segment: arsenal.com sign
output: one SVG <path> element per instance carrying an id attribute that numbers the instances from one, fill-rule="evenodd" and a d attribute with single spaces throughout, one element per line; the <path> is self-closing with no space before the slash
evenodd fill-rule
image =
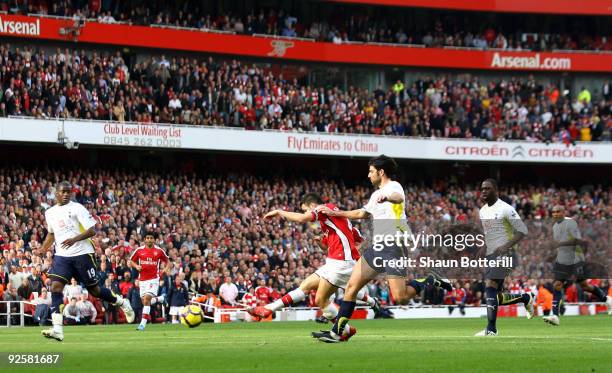
<path id="1" fill-rule="evenodd" d="M 540 53 L 531 53 L 527 54 L 523 53 L 520 55 L 506 53 L 496 52 L 492 56 L 491 68 L 504 69 L 515 69 L 538 70 L 571 70 L 572 65 L 572 61 L 570 57 L 565 58 L 551 57 L 541 58 Z"/>

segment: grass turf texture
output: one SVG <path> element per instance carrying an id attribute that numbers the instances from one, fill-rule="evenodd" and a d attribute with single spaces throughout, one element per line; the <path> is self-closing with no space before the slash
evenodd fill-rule
<path id="1" fill-rule="evenodd" d="M 603 372 L 612 370 L 612 318 L 604 316 L 563 318 L 561 327 L 548 326 L 540 319 L 498 319 L 499 338 L 477 338 L 472 335 L 483 328 L 486 323 L 484 319 L 433 319 L 356 321 L 352 323 L 359 331 L 348 343 L 326 344 L 309 337 L 311 331 L 320 329 L 321 325 L 311 322 L 204 324 L 194 330 L 178 325 L 148 325 L 145 332 L 136 332 L 136 325 L 64 327 L 65 339 L 62 343 L 42 338 L 39 327 L 0 329 L 0 352 L 64 352 L 62 371 L 150 372 L 231 371 L 299 372 L 304 371 L 423 371 L 427 372 L 486 371 L 544 371 Z M 31 371 L 33 368 L 9 369 L 2 363 L 2 371 Z"/>

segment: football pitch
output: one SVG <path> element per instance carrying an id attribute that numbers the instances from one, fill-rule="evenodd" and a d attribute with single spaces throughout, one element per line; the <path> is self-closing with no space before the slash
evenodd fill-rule
<path id="1" fill-rule="evenodd" d="M 204 324 L 192 330 L 178 325 L 148 325 L 146 332 L 137 332 L 134 325 L 64 327 L 65 339 L 62 343 L 40 337 L 40 327 L 0 329 L 0 352 L 63 352 L 61 371 L 150 372 L 189 372 L 194 371 L 213 372 L 228 371 L 297 372 L 310 371 L 360 372 L 364 371 L 483 372 L 513 371 L 518 372 L 543 371 L 600 372 L 612 372 L 612 318 L 603 315 L 594 317 L 565 317 L 560 327 L 549 326 L 539 319 L 498 319 L 499 337 L 476 338 L 472 335 L 483 328 L 486 322 L 482 319 L 430 319 L 353 321 L 358 333 L 348 343 L 326 344 L 310 338 L 310 332 L 321 329 L 322 325 L 311 322 Z M 3 362 L 0 371 L 31 371 L 32 367 L 11 369 Z"/>

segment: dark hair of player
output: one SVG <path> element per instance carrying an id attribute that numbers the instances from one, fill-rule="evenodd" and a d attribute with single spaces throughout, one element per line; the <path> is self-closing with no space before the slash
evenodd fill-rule
<path id="1" fill-rule="evenodd" d="M 483 180 L 483 183 L 486 182 L 490 183 L 494 189 L 495 190 L 497 191 L 498 189 L 498 185 L 496 180 L 491 178 L 490 178 Z"/>
<path id="2" fill-rule="evenodd" d="M 323 200 L 318 194 L 314 193 L 307 193 L 302 199 L 301 204 L 304 205 L 309 205 L 312 203 L 318 204 L 322 204 Z"/>
<path id="3" fill-rule="evenodd" d="M 377 170 L 384 170 L 385 175 L 391 179 L 395 179 L 397 176 L 398 166 L 394 159 L 387 156 L 384 154 L 373 158 L 369 161 L 368 165 L 373 167 Z"/>
<path id="4" fill-rule="evenodd" d="M 145 233 L 143 237 L 151 236 L 155 239 L 157 239 L 157 233 L 154 231 L 149 231 L 145 232 Z"/>

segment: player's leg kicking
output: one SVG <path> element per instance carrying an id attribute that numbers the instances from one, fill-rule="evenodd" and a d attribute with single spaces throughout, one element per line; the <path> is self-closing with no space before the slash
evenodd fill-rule
<path id="1" fill-rule="evenodd" d="M 542 320 L 551 325 L 558 326 L 560 325 L 560 309 L 563 302 L 563 298 L 564 290 L 572 284 L 571 281 L 556 279 L 553 285 L 553 300 L 552 315 L 543 316 Z M 612 315 L 612 297 L 606 295 L 602 289 L 594 285 L 589 284 L 586 279 L 580 279 L 575 282 L 581 286 L 582 290 L 595 295 L 600 302 L 605 302 L 608 309 L 608 315 Z"/>
<path id="2" fill-rule="evenodd" d="M 356 333 L 356 329 L 348 324 L 356 305 L 358 290 L 363 288 L 369 281 L 377 276 L 379 272 L 375 270 L 369 265 L 367 260 L 361 257 L 355 266 L 345 291 L 344 297 L 335 323 L 330 331 L 313 332 L 312 336 L 324 342 L 331 343 L 335 343 L 348 340 Z M 429 284 L 452 289 L 452 286 L 446 280 L 442 285 L 442 281 L 431 275 L 424 279 L 412 280 L 407 286 L 405 276 L 405 271 L 394 268 L 386 268 L 388 282 L 391 293 L 393 294 L 397 303 L 402 304 L 407 304 L 409 300 L 415 297 L 422 290 L 424 285 Z"/>
<path id="3" fill-rule="evenodd" d="M 94 258 L 92 254 L 85 254 L 72 257 L 55 256 L 52 268 L 48 276 L 52 278 L 51 291 L 52 302 L 51 306 L 52 328 L 40 332 L 44 337 L 61 341 L 64 339 L 63 326 L 63 289 L 66 283 L 74 276 L 79 281 L 85 284 L 87 289 L 91 295 L 121 307 L 125 314 L 128 323 L 133 322 L 135 315 L 128 300 L 124 299 L 119 295 L 112 293 L 109 289 L 100 287 L 98 284 L 97 267 Z"/>
<path id="4" fill-rule="evenodd" d="M 330 299 L 333 294 L 337 291 L 339 287 L 345 287 L 352 272 L 353 266 L 350 262 L 340 261 L 330 261 L 328 258 L 328 262 L 304 280 L 297 289 L 291 291 L 279 299 L 271 303 L 264 306 L 255 307 L 249 311 L 251 315 L 262 318 L 267 318 L 274 312 L 286 307 L 299 303 L 306 299 L 308 293 L 313 290 L 316 290 L 315 303 L 322 311 L 324 319 L 331 320 L 335 318 L 337 314 L 337 308 Z M 376 315 L 381 313 L 379 304 L 375 299 L 367 295 L 364 290 L 359 293 L 358 298 L 373 308 Z"/>
<path id="5" fill-rule="evenodd" d="M 312 274 L 303 281 L 298 288 L 291 291 L 275 301 L 264 306 L 259 306 L 249 310 L 249 313 L 254 316 L 262 318 L 267 318 L 274 312 L 281 309 L 301 302 L 305 300 L 307 295 L 310 291 L 318 289 L 320 277 L 315 274 Z"/>

